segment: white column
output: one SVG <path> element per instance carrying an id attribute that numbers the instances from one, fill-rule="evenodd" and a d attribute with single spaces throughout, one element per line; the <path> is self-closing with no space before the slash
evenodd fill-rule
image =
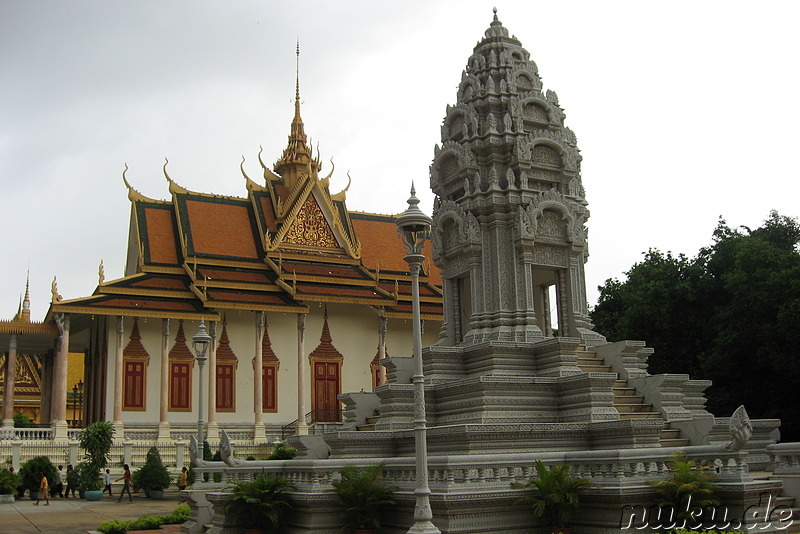
<path id="1" fill-rule="evenodd" d="M 170 441 L 171 437 L 170 433 L 169 412 L 169 337 L 170 333 L 169 328 L 169 319 L 162 319 L 162 335 L 161 354 L 160 377 L 160 413 L 157 439 L 159 442 Z"/>
<path id="2" fill-rule="evenodd" d="M 216 390 L 217 366 L 216 351 L 217 347 L 216 340 L 216 321 L 210 321 L 210 330 L 211 340 L 209 348 L 208 365 L 209 369 L 208 384 L 209 391 L 208 400 L 208 418 L 206 426 L 206 439 L 215 442 L 219 439 L 219 427 L 217 421 L 216 400 Z"/>
<path id="3" fill-rule="evenodd" d="M 306 399 L 307 395 L 308 367 L 305 356 L 304 341 L 305 324 L 306 314 L 299 312 L 297 322 L 298 344 L 297 366 L 298 364 L 298 382 L 297 386 L 298 398 L 298 414 L 297 435 L 308 435 L 308 426 L 305 419 L 307 411 L 307 403 Z"/>
<path id="4" fill-rule="evenodd" d="M 255 312 L 255 356 L 253 365 L 254 377 L 254 441 L 258 443 L 266 441 L 266 434 L 263 422 L 263 349 L 264 325 L 264 312 Z"/>
<path id="5" fill-rule="evenodd" d="M 55 320 L 60 332 L 59 345 L 54 362 L 51 407 L 51 424 L 54 430 L 54 440 L 67 440 L 66 406 L 67 402 L 67 370 L 69 347 L 70 316 L 66 314 L 56 314 Z"/>
<path id="6" fill-rule="evenodd" d="M 13 417 L 14 391 L 17 349 L 17 334 L 11 334 L 9 344 L 9 349 L 5 367 L 4 393 L 3 416 L 2 426 L 5 428 L 13 428 L 14 424 Z"/>
<path id="7" fill-rule="evenodd" d="M 123 359 L 124 327 L 124 316 L 118 316 L 117 321 L 115 348 L 114 393 L 113 418 L 112 424 L 115 429 L 115 440 L 120 442 L 124 440 L 124 426 L 122 420 L 123 379 Z"/>

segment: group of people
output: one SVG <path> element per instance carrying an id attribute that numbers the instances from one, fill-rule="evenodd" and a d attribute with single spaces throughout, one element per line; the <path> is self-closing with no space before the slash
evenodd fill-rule
<path id="1" fill-rule="evenodd" d="M 49 497 L 53 497 L 57 494 L 60 498 L 64 498 L 63 481 L 62 473 L 63 471 L 63 465 L 59 465 L 53 481 L 53 488 L 50 489 L 47 476 L 42 476 L 40 484 L 38 497 L 34 505 L 38 506 L 42 496 L 45 500 L 45 506 L 49 506 Z M 128 464 L 123 464 L 123 475 L 115 481 L 123 480 L 123 487 L 117 502 L 121 502 L 126 492 L 129 497 L 129 502 L 132 502 L 131 486 L 132 478 L 129 466 Z M 110 470 L 106 469 L 104 475 L 104 485 L 103 494 L 108 491 L 109 496 L 113 498 Z M 188 470 L 183 466 L 180 478 L 177 484 L 179 489 L 182 490 L 186 488 L 188 484 Z M 76 488 L 70 484 L 70 478 L 69 474 L 73 469 L 73 465 L 68 465 L 67 470 L 67 482 L 66 495 L 68 499 L 71 492 L 74 499 Z"/>

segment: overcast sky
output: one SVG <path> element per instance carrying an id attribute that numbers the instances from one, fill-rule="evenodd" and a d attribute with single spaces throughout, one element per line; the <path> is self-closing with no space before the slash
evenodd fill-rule
<path id="1" fill-rule="evenodd" d="M 121 174 L 127 162 L 129 182 L 142 193 L 157 200 L 170 198 L 161 167 L 167 157 L 170 177 L 191 191 L 246 196 L 239 165 L 243 154 L 249 177 L 259 179 L 258 149 L 264 146 L 264 163 L 273 164 L 284 148 L 293 111 L 296 39 L 301 40 L 300 77 L 303 120 L 327 170 L 332 157 L 336 166 L 331 188 L 336 193 L 353 177 L 347 198 L 350 210 L 397 214 L 405 209 L 411 181 L 415 181 L 426 212 L 432 208 L 428 169 L 447 104 L 454 104 L 462 68 L 492 18 L 492 3 L 472 1 L 323 2 L 229 1 L 72 1 L 0 0 L 0 173 L 3 224 L 0 234 L 0 318 L 12 318 L 30 269 L 33 319 L 44 318 L 54 275 L 64 299 L 90 295 L 96 286 L 98 263 L 104 259 L 106 280 L 123 276 L 130 208 Z M 800 76 L 797 69 L 799 2 L 657 2 L 497 1 L 499 18 L 537 62 L 545 87 L 556 91 L 583 155 L 582 176 L 591 212 L 587 274 L 590 305 L 597 301 L 596 287 L 608 278 L 619 277 L 651 247 L 694 255 L 709 239 L 720 215 L 733 225 L 759 226 L 772 208 L 792 217 L 800 214 L 798 168 L 794 159 L 800 140 Z"/>

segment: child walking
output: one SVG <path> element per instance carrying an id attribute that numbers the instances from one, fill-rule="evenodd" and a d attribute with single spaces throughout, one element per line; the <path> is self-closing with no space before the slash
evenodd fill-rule
<path id="1" fill-rule="evenodd" d="M 103 491 L 103 495 L 107 490 L 109 495 L 109 496 L 113 497 L 111 484 L 112 484 L 110 473 L 110 469 L 106 469 L 104 476 L 104 479 L 105 487 Z"/>

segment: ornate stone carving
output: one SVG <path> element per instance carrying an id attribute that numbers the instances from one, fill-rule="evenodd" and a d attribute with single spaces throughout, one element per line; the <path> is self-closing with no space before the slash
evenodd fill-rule
<path id="1" fill-rule="evenodd" d="M 753 432 L 753 425 L 743 405 L 741 405 L 734 412 L 730 419 L 729 426 L 730 435 L 732 439 L 725 447 L 727 450 L 736 451 L 742 450 L 747 444 Z"/>

